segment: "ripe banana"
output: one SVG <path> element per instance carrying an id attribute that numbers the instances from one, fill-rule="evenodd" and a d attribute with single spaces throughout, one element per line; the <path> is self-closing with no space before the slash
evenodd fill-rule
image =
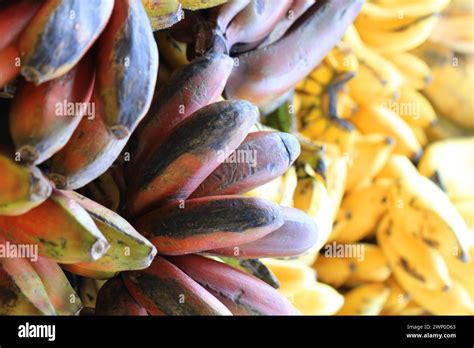
<path id="1" fill-rule="evenodd" d="M 359 62 L 356 76 L 348 82 L 348 86 L 351 97 L 360 105 L 377 102 L 392 98 L 396 99 L 399 94 L 399 90 L 403 82 L 403 77 L 398 69 L 389 61 L 382 56 L 365 45 L 362 41 L 355 27 L 350 25 L 343 39 L 346 44 L 353 50 Z"/>
<path id="2" fill-rule="evenodd" d="M 230 315 L 229 310 L 215 297 L 211 294 L 212 290 L 208 292 L 205 288 L 198 284 L 198 280 L 193 280 L 194 277 L 187 275 L 176 266 L 158 255 L 154 260 L 150 268 L 143 271 L 137 272 L 138 271 L 123 273 L 122 277 L 127 288 L 134 299 L 152 315 Z"/>
<path id="3" fill-rule="evenodd" d="M 390 294 L 390 288 L 382 283 L 370 283 L 359 286 L 344 294 L 344 304 L 337 314 L 338 315 L 377 315 L 381 312 L 386 301 Z"/>
<path id="4" fill-rule="evenodd" d="M 381 134 L 373 133 L 375 134 L 360 135 L 356 137 L 354 144 L 354 149 L 349 158 L 348 163 L 347 176 L 345 190 L 347 192 L 356 191 L 361 188 L 370 184 L 372 180 L 383 167 L 387 161 L 394 147 L 394 142 L 392 138 Z"/>
<path id="5" fill-rule="evenodd" d="M 155 205 L 183 200 L 189 197 L 202 181 L 218 167 L 220 159 L 235 150 L 244 139 L 250 128 L 257 119 L 257 111 L 255 107 L 246 101 L 222 101 L 207 106 L 197 111 L 184 122 L 177 127 L 164 144 L 152 153 L 136 177 L 129 190 L 128 207 L 132 214 L 139 214 Z"/>
<path id="6" fill-rule="evenodd" d="M 189 276 L 194 279 L 213 294 L 219 300 L 235 315 L 287 315 L 298 314 L 291 304 L 273 288 L 264 282 L 256 278 L 223 263 L 200 256 L 196 255 L 186 255 L 182 256 L 168 257 L 171 261 Z"/>
<path id="7" fill-rule="evenodd" d="M 280 228 L 284 222 L 280 207 L 273 203 L 264 199 L 238 196 L 218 196 L 199 198 L 188 200 L 181 204 L 172 203 L 146 214 L 139 218 L 135 225 L 138 231 L 152 241 L 160 254 L 171 255 L 178 255 L 240 245 L 254 241 Z M 208 217 L 205 219 L 195 219 L 203 215 Z"/>
<path id="8" fill-rule="evenodd" d="M 401 52 L 399 53 L 391 54 L 387 54 L 385 57 L 393 63 L 403 76 L 404 83 L 414 89 L 419 90 L 424 88 L 430 84 L 432 80 L 432 73 L 431 69 L 427 64 L 427 63 L 415 55 L 411 53 L 407 52 Z"/>
<path id="9" fill-rule="evenodd" d="M 66 74 L 37 86 L 31 82 L 22 81 L 17 88 L 10 111 L 10 130 L 16 149 L 24 162 L 38 164 L 43 162 L 66 145 L 80 121 L 82 117 L 93 117 L 92 110 L 89 103 L 94 83 L 93 55 L 88 54 L 72 69 Z"/>
<path id="10" fill-rule="evenodd" d="M 40 84 L 58 77 L 71 70 L 86 53 L 104 29 L 111 15 L 114 5 L 113 1 L 103 0 L 77 1 L 46 0 L 20 36 L 19 46 L 22 61 L 21 72 L 26 79 L 36 84 Z"/>
<path id="11" fill-rule="evenodd" d="M 87 212 L 80 205 L 59 190 L 54 190 L 51 196 L 39 206 L 20 216 L 0 216 L 0 229 L 2 233 L 13 241 L 24 244 L 38 245 L 39 254 L 50 258 L 61 263 L 69 263 L 86 262 L 96 260 L 103 256 L 107 251 L 109 244 Z"/>
<path id="12" fill-rule="evenodd" d="M 318 228 L 315 222 L 309 216 L 297 209 L 285 207 L 281 207 L 282 211 L 284 223 L 281 227 L 267 235 L 252 242 L 236 246 L 211 250 L 209 253 L 237 258 L 249 258 L 251 259 L 265 257 L 282 257 L 297 256 L 303 253 L 309 249 L 316 243 L 318 235 Z"/>
<path id="13" fill-rule="evenodd" d="M 283 174 L 293 163 L 300 154 L 300 146 L 297 138 L 290 134 L 281 132 L 275 132 L 262 131 L 251 133 L 247 136 L 240 146 L 221 163 L 200 185 L 192 194 L 191 198 L 245 193 Z"/>
<path id="14" fill-rule="evenodd" d="M 312 6 L 313 6 L 316 0 L 292 0 L 291 4 L 286 13 L 284 17 L 279 20 L 279 22 L 274 25 L 272 30 L 267 36 L 259 45 L 258 47 L 262 47 L 267 46 L 279 40 L 296 21 Z"/>
<path id="15" fill-rule="evenodd" d="M 426 288 L 425 286 L 405 272 L 401 264 L 396 262 L 391 264 L 395 277 L 402 287 L 408 291 L 413 299 L 425 309 L 434 314 L 439 315 L 472 315 L 474 312 L 474 305 L 468 293 L 457 281 L 453 281 L 451 287 L 447 289 L 434 291 Z M 389 226 L 391 218 L 388 214 L 381 222 L 379 226 L 379 231 L 385 231 Z M 385 248 L 384 252 L 390 260 L 397 259 L 391 248 Z"/>
<path id="16" fill-rule="evenodd" d="M 436 111 L 460 126 L 466 128 L 471 131 L 474 129 L 474 120 L 471 111 L 474 107 L 474 103 L 471 97 L 474 93 L 474 88 L 470 82 L 474 77 L 474 58 L 469 55 L 458 55 L 444 47 L 429 42 L 416 50 L 416 54 L 426 61 L 430 66 L 432 70 L 432 82 L 422 91 L 432 103 Z"/>
<path id="17" fill-rule="evenodd" d="M 107 281 L 101 288 L 98 293 L 95 311 L 95 315 L 122 316 L 124 315 L 129 316 L 147 316 L 148 314 L 145 308 L 137 303 L 129 293 L 120 276 Z"/>
<path id="18" fill-rule="evenodd" d="M 243 98 L 257 105 L 268 105 L 270 101 L 284 94 L 294 86 L 317 65 L 342 36 L 344 32 L 360 10 L 362 2 L 358 0 L 350 1 L 319 1 L 309 9 L 282 38 L 272 44 L 237 56 L 239 65 L 234 68 L 229 78 L 225 91 L 228 98 L 233 99 Z M 316 38 L 320 38 L 318 46 L 305 44 Z M 302 61 L 300 57 L 306 57 Z M 338 21 L 333 20 L 338 17 Z"/>
<path id="19" fill-rule="evenodd" d="M 436 174 L 451 200 L 455 201 L 467 199 L 472 199 L 474 196 L 474 185 L 472 185 L 472 179 L 474 176 L 474 137 L 467 137 L 465 138 L 456 138 L 433 142 L 427 147 L 418 165 L 418 169 L 421 174 L 429 178 Z"/>
<path id="20" fill-rule="evenodd" d="M 51 185 L 38 168 L 32 166 L 28 167 L 23 166 L 15 162 L 9 154 L 0 152 L 0 171 L 2 175 L 0 182 L 0 215 L 21 215 L 43 203 L 50 195 L 52 190 Z"/>
<path id="21" fill-rule="evenodd" d="M 292 294 L 300 290 L 305 287 L 309 287 L 314 284 L 316 277 L 315 271 L 298 260 L 286 260 L 270 258 L 262 259 L 263 262 L 270 270 L 273 273 L 280 283 L 279 292 L 288 298 Z"/>
<path id="22" fill-rule="evenodd" d="M 190 63 L 188 59 L 186 54 L 187 48 L 186 44 L 177 40 L 172 37 L 170 33 L 162 32 L 160 31 L 155 34 L 155 37 L 159 50 L 160 57 L 164 59 L 173 69 L 178 69 Z"/>
<path id="23" fill-rule="evenodd" d="M 388 205 L 395 219 L 400 219 L 404 221 L 410 221 L 411 226 L 410 232 L 415 234 L 439 251 L 454 254 L 461 260 L 465 262 L 469 262 L 469 251 L 470 239 L 467 227 L 464 221 L 445 193 L 434 183 L 429 179 L 421 175 L 416 176 L 404 177 L 395 182 L 388 195 Z"/>
<path id="24" fill-rule="evenodd" d="M 421 146 L 418 142 L 415 135 L 409 126 L 394 112 L 384 105 L 373 104 L 368 106 L 362 106 L 354 116 L 350 120 L 363 134 L 380 133 L 392 137 L 395 141 L 394 153 L 402 154 L 407 156 L 410 158 L 416 158 L 422 151 Z"/>
<path id="25" fill-rule="evenodd" d="M 409 159 L 405 156 L 396 154 L 392 154 L 388 160 L 385 165 L 377 175 L 377 179 L 385 178 L 388 179 L 397 179 L 403 177 L 413 175 L 417 177 L 418 173 L 417 169 Z"/>
<path id="26" fill-rule="evenodd" d="M 349 244 L 354 243 L 368 236 L 375 231 L 377 225 L 380 219 L 385 213 L 389 207 L 387 202 L 389 189 L 392 185 L 392 180 L 376 180 L 370 185 L 357 191 L 351 193 L 344 197 L 339 211 L 335 220 L 332 235 L 332 239 L 341 244 Z"/>
<path id="27" fill-rule="evenodd" d="M 49 178 L 55 183 L 58 188 L 72 190 L 80 188 L 89 183 L 104 173 L 112 164 L 115 161 L 126 144 L 128 139 L 116 139 L 113 135 L 108 132 L 107 127 L 101 117 L 103 110 L 101 110 L 94 92 L 91 99 L 91 104 L 96 107 L 95 116 L 91 119 L 83 117 L 67 144 L 49 160 L 45 164 Z"/>
<path id="28" fill-rule="evenodd" d="M 131 156 L 131 161 L 127 167 L 127 174 L 135 176 L 135 172 L 131 173 L 137 165 L 142 165 L 143 161 L 157 148 L 163 144 L 179 124 L 201 108 L 217 101 L 222 93 L 227 79 L 233 67 L 232 59 L 225 55 L 216 53 L 211 53 L 197 58 L 174 73 L 158 93 L 147 116 L 137 129 L 132 139 L 130 148 Z M 197 85 L 201 86 L 199 93 L 195 93 L 194 89 Z"/>
<path id="29" fill-rule="evenodd" d="M 327 240 L 331 232 L 333 219 L 331 207 L 331 199 L 323 182 L 301 170 L 299 171 L 297 186 L 293 195 L 294 202 L 294 207 L 301 210 L 310 216 L 315 222 L 318 227 L 318 240 L 311 250 L 313 252 L 317 252 L 324 244 Z"/>
<path id="30" fill-rule="evenodd" d="M 158 72 L 158 51 L 147 16 L 142 4 L 139 0 L 130 0 L 128 1 L 116 1 L 110 20 L 108 24 L 97 43 L 97 81 L 96 85 L 97 101 L 103 111 L 102 116 L 110 132 L 118 139 L 127 138 L 133 131 L 149 109 L 153 95 Z"/>
<path id="31" fill-rule="evenodd" d="M 15 42 L 9 46 L 5 48 L 0 51 L 0 87 L 2 88 L 6 87 L 8 83 L 15 79 L 15 78 L 20 72 L 20 52 Z"/>
<path id="32" fill-rule="evenodd" d="M 231 20 L 224 33 L 228 50 L 230 51 L 233 46 L 238 43 L 258 43 L 264 39 L 272 30 L 275 26 L 286 14 L 292 2 L 285 0 L 251 0 L 248 5 L 244 8 Z"/>
<path id="33" fill-rule="evenodd" d="M 229 0 L 179 0 L 179 1 L 182 5 L 184 9 L 194 10 L 198 10 L 205 9 L 221 5 L 226 3 Z"/>
<path id="34" fill-rule="evenodd" d="M 400 272 L 401 270 L 421 284 L 427 289 L 434 290 L 446 290 L 451 287 L 452 281 L 447 267 L 440 253 L 426 242 L 413 234 L 419 233 L 418 229 L 420 225 L 411 220 L 402 220 L 394 214 L 389 214 L 390 219 L 384 229 L 380 228 L 377 231 L 377 239 L 386 256 L 392 268 L 396 265 L 400 266 Z"/>

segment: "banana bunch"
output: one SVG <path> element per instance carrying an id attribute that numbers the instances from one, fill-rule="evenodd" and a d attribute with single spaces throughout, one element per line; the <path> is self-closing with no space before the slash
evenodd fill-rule
<path id="1" fill-rule="evenodd" d="M 374 0 L 369 0 L 363 7 L 360 14 L 356 19 L 355 24 L 364 42 L 372 48 L 379 52 L 388 54 L 402 52 L 410 50 L 418 46 L 425 41 L 429 37 L 435 26 L 440 12 L 449 4 L 450 0 L 384 0 L 380 1 Z"/>
<path id="2" fill-rule="evenodd" d="M 285 95 L 295 87 L 326 55 L 339 40 L 346 29 L 352 22 L 362 6 L 363 0 L 344 0 L 326 1 L 304 0 L 293 1 L 283 0 L 235 0 L 213 9 L 208 17 L 196 26 L 183 24 L 192 34 L 187 36 L 184 29 L 175 31 L 175 37 L 180 41 L 189 43 L 188 53 L 200 55 L 207 51 L 220 52 L 228 52 L 234 59 L 234 68 L 231 73 L 225 89 L 225 94 L 228 99 L 245 99 L 263 109 L 274 109 L 280 104 Z M 316 39 L 319 45 L 308 45 L 307 43 Z"/>
<path id="3" fill-rule="evenodd" d="M 301 152 L 297 137 L 286 133 L 264 130 L 250 131 L 260 116 L 256 107 L 244 100 L 223 100 L 221 96 L 233 69 L 233 59 L 226 54 L 211 52 L 175 65 L 174 73 L 158 77 L 162 85 L 156 86 L 158 70 L 158 50 L 145 10 L 149 5 L 164 6 L 164 2 L 114 1 L 79 2 L 53 1 L 34 2 L 25 0 L 1 6 L 0 13 L 14 25 L 2 25 L 1 58 L 6 51 L 21 59 L 21 65 L 10 71 L 6 70 L 15 61 L 10 57 L 2 66 L 2 86 L 16 77 L 17 86 L 13 99 L 5 101 L 9 133 L 1 138 L 0 233 L 2 244 L 1 281 L 10 292 L 3 292 L 0 308 L 1 314 L 76 314 L 84 307 L 95 307 L 98 314 L 298 314 L 292 304 L 271 285 L 225 260 L 231 258 L 243 261 L 264 257 L 294 257 L 307 251 L 319 240 L 317 223 L 300 210 L 291 207 L 296 186 L 296 170 L 292 165 Z M 278 180 L 284 184 L 277 203 L 246 193 Z M 10 258 L 5 251 L 23 246 L 32 247 L 37 259 Z M 179 1 L 184 8 L 197 8 L 209 2 Z M 79 276 L 80 286 L 75 290 L 67 279 L 66 274 Z M 56 38 L 59 49 L 51 56 L 51 38 Z M 65 12 L 75 20 L 63 23 Z"/>

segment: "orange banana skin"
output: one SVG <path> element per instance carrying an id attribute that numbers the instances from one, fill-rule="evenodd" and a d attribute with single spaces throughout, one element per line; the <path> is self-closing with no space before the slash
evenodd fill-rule
<path id="1" fill-rule="evenodd" d="M 100 280 L 104 280 L 116 277 L 119 272 L 111 272 L 99 270 L 93 268 L 89 268 L 86 263 L 73 263 L 69 264 L 62 264 L 61 267 L 65 270 L 73 274 L 88 278 L 96 279 Z"/>
<path id="2" fill-rule="evenodd" d="M 20 74 L 20 67 L 19 60 L 20 54 L 17 43 L 15 42 L 0 51 L 0 88 L 2 88 Z"/>
<path id="3" fill-rule="evenodd" d="M 120 276 L 109 280 L 100 288 L 97 299 L 95 310 L 95 315 L 117 316 L 121 316 L 125 315 L 130 316 L 147 316 L 148 314 L 145 308 L 136 302 L 130 294 L 125 286 Z"/>
<path id="4" fill-rule="evenodd" d="M 40 257 L 34 263 L 32 260 L 31 264 L 43 283 L 49 298 L 55 310 L 57 315 L 76 315 L 82 308 L 81 300 L 69 282 L 69 281 L 61 268 L 56 262 L 44 257 Z"/>
<path id="5" fill-rule="evenodd" d="M 109 132 L 101 116 L 102 112 L 98 103 L 94 91 L 91 100 L 91 104 L 95 106 L 95 114 L 93 118 L 83 117 L 66 145 L 49 160 L 45 164 L 48 173 L 48 177 L 55 183 L 57 187 L 63 189 L 74 190 L 82 187 L 89 183 L 101 175 L 110 167 L 120 154 L 127 142 L 128 138 L 118 140 Z"/>
<path id="6" fill-rule="evenodd" d="M 212 293 L 219 300 L 235 315 L 295 315 L 300 313 L 281 295 L 273 288 L 264 282 L 250 275 L 223 263 L 200 256 L 196 255 L 187 255 L 183 256 L 166 257 L 170 261 Z"/>
<path id="7" fill-rule="evenodd" d="M 111 16 L 114 0 L 90 0 L 86 1 L 76 0 L 46 0 L 37 12 L 21 35 L 19 45 L 22 61 L 21 73 L 29 81 L 38 84 L 54 79 L 66 73 L 73 68 L 86 53 L 102 32 Z"/>
<path id="8" fill-rule="evenodd" d="M 158 71 L 158 51 L 147 14 L 140 0 L 130 0 L 126 1 L 116 1 L 110 20 L 97 45 L 98 52 L 97 59 L 97 79 L 98 101 L 104 111 L 103 117 L 109 129 L 116 138 L 121 139 L 129 136 L 148 111 L 153 97 Z"/>
<path id="9" fill-rule="evenodd" d="M 219 165 L 193 193 L 190 198 L 221 195 L 240 194 L 247 192 L 283 174 L 292 164 L 300 154 L 300 146 L 296 137 L 288 133 L 278 132 L 261 131 L 259 132 L 250 133 L 238 148 L 227 158 L 226 162 Z M 254 156 L 253 161 L 250 161 L 250 156 Z"/>
<path id="10" fill-rule="evenodd" d="M 162 208 L 152 211 L 138 219 L 135 225 L 138 231 L 151 240 L 160 254 L 171 255 L 180 255 L 247 243 L 258 239 L 279 228 L 284 223 L 280 207 L 270 201 L 258 198 L 233 196 L 217 196 L 193 199 L 185 202 L 184 206 L 172 203 Z"/>
<path id="11" fill-rule="evenodd" d="M 52 191 L 51 183 L 46 179 L 38 168 L 33 166 L 24 166 L 19 164 L 13 160 L 13 156 L 6 152 L 0 151 L 0 215 L 14 216 L 23 214 L 43 203 L 50 195 Z"/>
<path id="12" fill-rule="evenodd" d="M 56 312 L 52 303 L 49 298 L 41 278 L 37 273 L 28 259 L 24 258 L 17 258 L 5 257 L 0 259 L 0 278 L 6 288 L 2 288 L 0 295 L 0 301 L 4 302 L 0 309 L 0 314 L 24 314 L 17 311 L 26 306 L 34 315 L 35 309 L 28 305 L 28 301 L 42 314 L 55 316 Z M 0 243 L 6 247 L 10 241 L 4 235 L 0 233 Z M 7 296 L 4 291 L 8 293 Z"/>
<path id="13" fill-rule="evenodd" d="M 91 97 L 94 81 L 94 71 L 92 55 L 88 54 L 71 70 L 65 75 L 37 86 L 30 82 L 22 81 L 18 87 L 10 111 L 10 131 L 16 147 L 16 151 L 20 153 L 22 160 L 28 163 L 39 164 L 49 158 L 66 144 L 86 111 L 85 107 Z M 71 102 L 73 106 L 73 114 L 68 114 L 66 109 Z M 75 106 L 79 103 L 85 106 L 76 113 Z"/>
<path id="14" fill-rule="evenodd" d="M 284 224 L 278 229 L 255 241 L 237 246 L 213 250 L 208 252 L 211 254 L 227 256 L 243 259 L 253 259 L 265 257 L 289 257 L 301 255 L 312 247 L 316 243 L 318 236 L 318 229 L 316 224 L 308 215 L 297 209 L 286 207 L 281 207 L 284 219 Z"/>
<path id="15" fill-rule="evenodd" d="M 269 45 L 237 56 L 240 65 L 234 67 L 226 86 L 225 93 L 229 99 L 245 99 L 259 106 L 268 104 L 291 89 L 303 78 L 311 72 L 314 68 L 327 54 L 334 45 L 340 40 L 347 28 L 353 21 L 363 4 L 364 0 L 320 0 L 305 12 L 281 39 Z M 315 40 L 319 41 L 317 45 L 307 44 Z"/>
<path id="16" fill-rule="evenodd" d="M 39 254 L 60 263 L 69 263 L 86 262 L 98 259 L 104 255 L 108 248 L 109 244 L 89 215 L 81 206 L 59 191 L 55 189 L 52 194 L 44 203 L 20 216 L 0 216 L 0 232 L 16 243 L 38 245 Z"/>
<path id="17" fill-rule="evenodd" d="M 230 311 L 220 302 L 204 288 L 174 265 L 160 256 L 157 256 L 149 269 L 138 272 L 126 272 L 122 274 L 123 280 L 132 297 L 152 315 L 231 315 Z"/>
<path id="18" fill-rule="evenodd" d="M 141 123 L 132 137 L 131 156 L 131 161 L 127 168 L 127 177 L 133 177 L 136 172 L 135 168 L 142 165 L 143 161 L 166 140 L 178 125 L 199 109 L 217 101 L 224 89 L 226 81 L 233 67 L 233 60 L 226 55 L 217 53 L 210 53 L 194 60 L 175 72 L 157 94 L 147 115 Z M 195 93 L 196 86 L 200 86 L 199 93 Z"/>
<path id="19" fill-rule="evenodd" d="M 151 154 L 135 177 L 135 181 L 131 183 L 128 195 L 128 207 L 132 214 L 136 215 L 168 202 L 174 202 L 188 198 L 204 179 L 219 165 L 219 161 L 224 154 L 232 152 L 244 139 L 251 127 L 257 119 L 258 112 L 254 106 L 245 101 L 221 101 L 207 106 L 199 110 L 178 126 L 163 145 Z"/>

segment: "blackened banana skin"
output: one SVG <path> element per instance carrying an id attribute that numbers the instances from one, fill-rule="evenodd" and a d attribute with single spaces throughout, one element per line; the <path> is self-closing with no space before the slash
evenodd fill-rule
<path id="1" fill-rule="evenodd" d="M 247 243 L 258 239 L 279 228 L 283 223 L 283 216 L 279 206 L 271 202 L 260 198 L 232 196 L 216 196 L 193 199 L 186 201 L 183 206 L 179 204 L 170 204 L 162 208 L 150 212 L 139 219 L 136 224 L 137 230 L 150 239 L 160 254 L 175 255 L 185 254 Z"/>

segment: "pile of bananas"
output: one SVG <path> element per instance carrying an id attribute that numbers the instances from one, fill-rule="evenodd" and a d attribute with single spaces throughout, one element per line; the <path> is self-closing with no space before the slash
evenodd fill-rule
<path id="1" fill-rule="evenodd" d="M 0 314 L 90 315 L 321 315 L 474 314 L 474 131 L 473 116 L 474 43 L 463 27 L 474 18 L 474 6 L 466 0 L 168 0 L 3 0 L 0 7 Z"/>
<path id="2" fill-rule="evenodd" d="M 316 247 L 302 260 L 316 269 L 318 280 L 336 288 L 344 297 L 344 303 L 336 313 L 343 315 L 371 315 L 474 314 L 474 185 L 471 179 L 474 175 L 473 78 L 472 64 L 474 44 L 470 30 L 453 23 L 473 23 L 474 11 L 471 1 L 376 0 L 365 2 L 359 15 L 342 40 L 313 72 L 297 86 L 294 101 L 297 127 L 300 133 L 316 145 L 337 148 L 323 153 L 321 161 L 333 162 L 338 156 L 346 161 L 346 170 L 339 170 L 339 181 L 326 165 L 326 191 L 324 195 L 312 187 L 309 200 L 322 201 L 332 196 L 337 200 L 335 213 L 329 223 L 328 235 L 321 233 L 325 244 L 320 250 Z M 297 162 L 316 170 L 314 162 L 301 155 Z M 298 179 L 298 186 L 303 186 L 310 179 L 306 176 Z M 295 205 L 317 219 L 310 209 Z"/>
<path id="3" fill-rule="evenodd" d="M 284 94 L 313 69 L 340 38 L 360 10 L 362 1 L 301 2 L 294 16 L 289 1 L 279 1 L 277 12 L 270 2 L 252 1 L 231 2 L 210 10 L 202 9 L 219 5 L 225 1 L 174 1 L 102 0 L 88 1 L 70 0 L 4 1 L 0 4 L 0 75 L 1 99 L 0 199 L 1 277 L 0 314 L 33 314 L 184 315 L 296 314 L 300 312 L 278 291 L 278 278 L 257 258 L 294 257 L 310 249 L 319 239 L 319 223 L 297 209 L 275 203 L 249 192 L 282 176 L 300 155 L 300 145 L 296 136 L 258 125 L 259 111 L 252 103 L 262 105 Z M 185 33 L 190 22 L 197 29 L 189 32 L 194 43 L 186 54 L 168 65 L 158 64 L 161 46 L 164 52 L 174 52 L 166 45 Z M 295 75 L 283 85 L 273 83 L 271 79 L 286 79 L 280 63 L 291 66 Z M 324 43 L 316 50 L 300 43 L 319 35 Z M 272 61 L 273 70 L 250 79 L 262 65 Z M 225 49 L 219 50 L 214 35 L 224 37 Z M 233 47 L 252 44 L 235 54 Z M 268 59 L 292 49 L 291 55 Z M 309 55 L 302 66 L 298 61 L 302 55 Z M 153 33 L 170 26 L 170 31 Z M 336 15 L 339 21 L 330 23 Z"/>

